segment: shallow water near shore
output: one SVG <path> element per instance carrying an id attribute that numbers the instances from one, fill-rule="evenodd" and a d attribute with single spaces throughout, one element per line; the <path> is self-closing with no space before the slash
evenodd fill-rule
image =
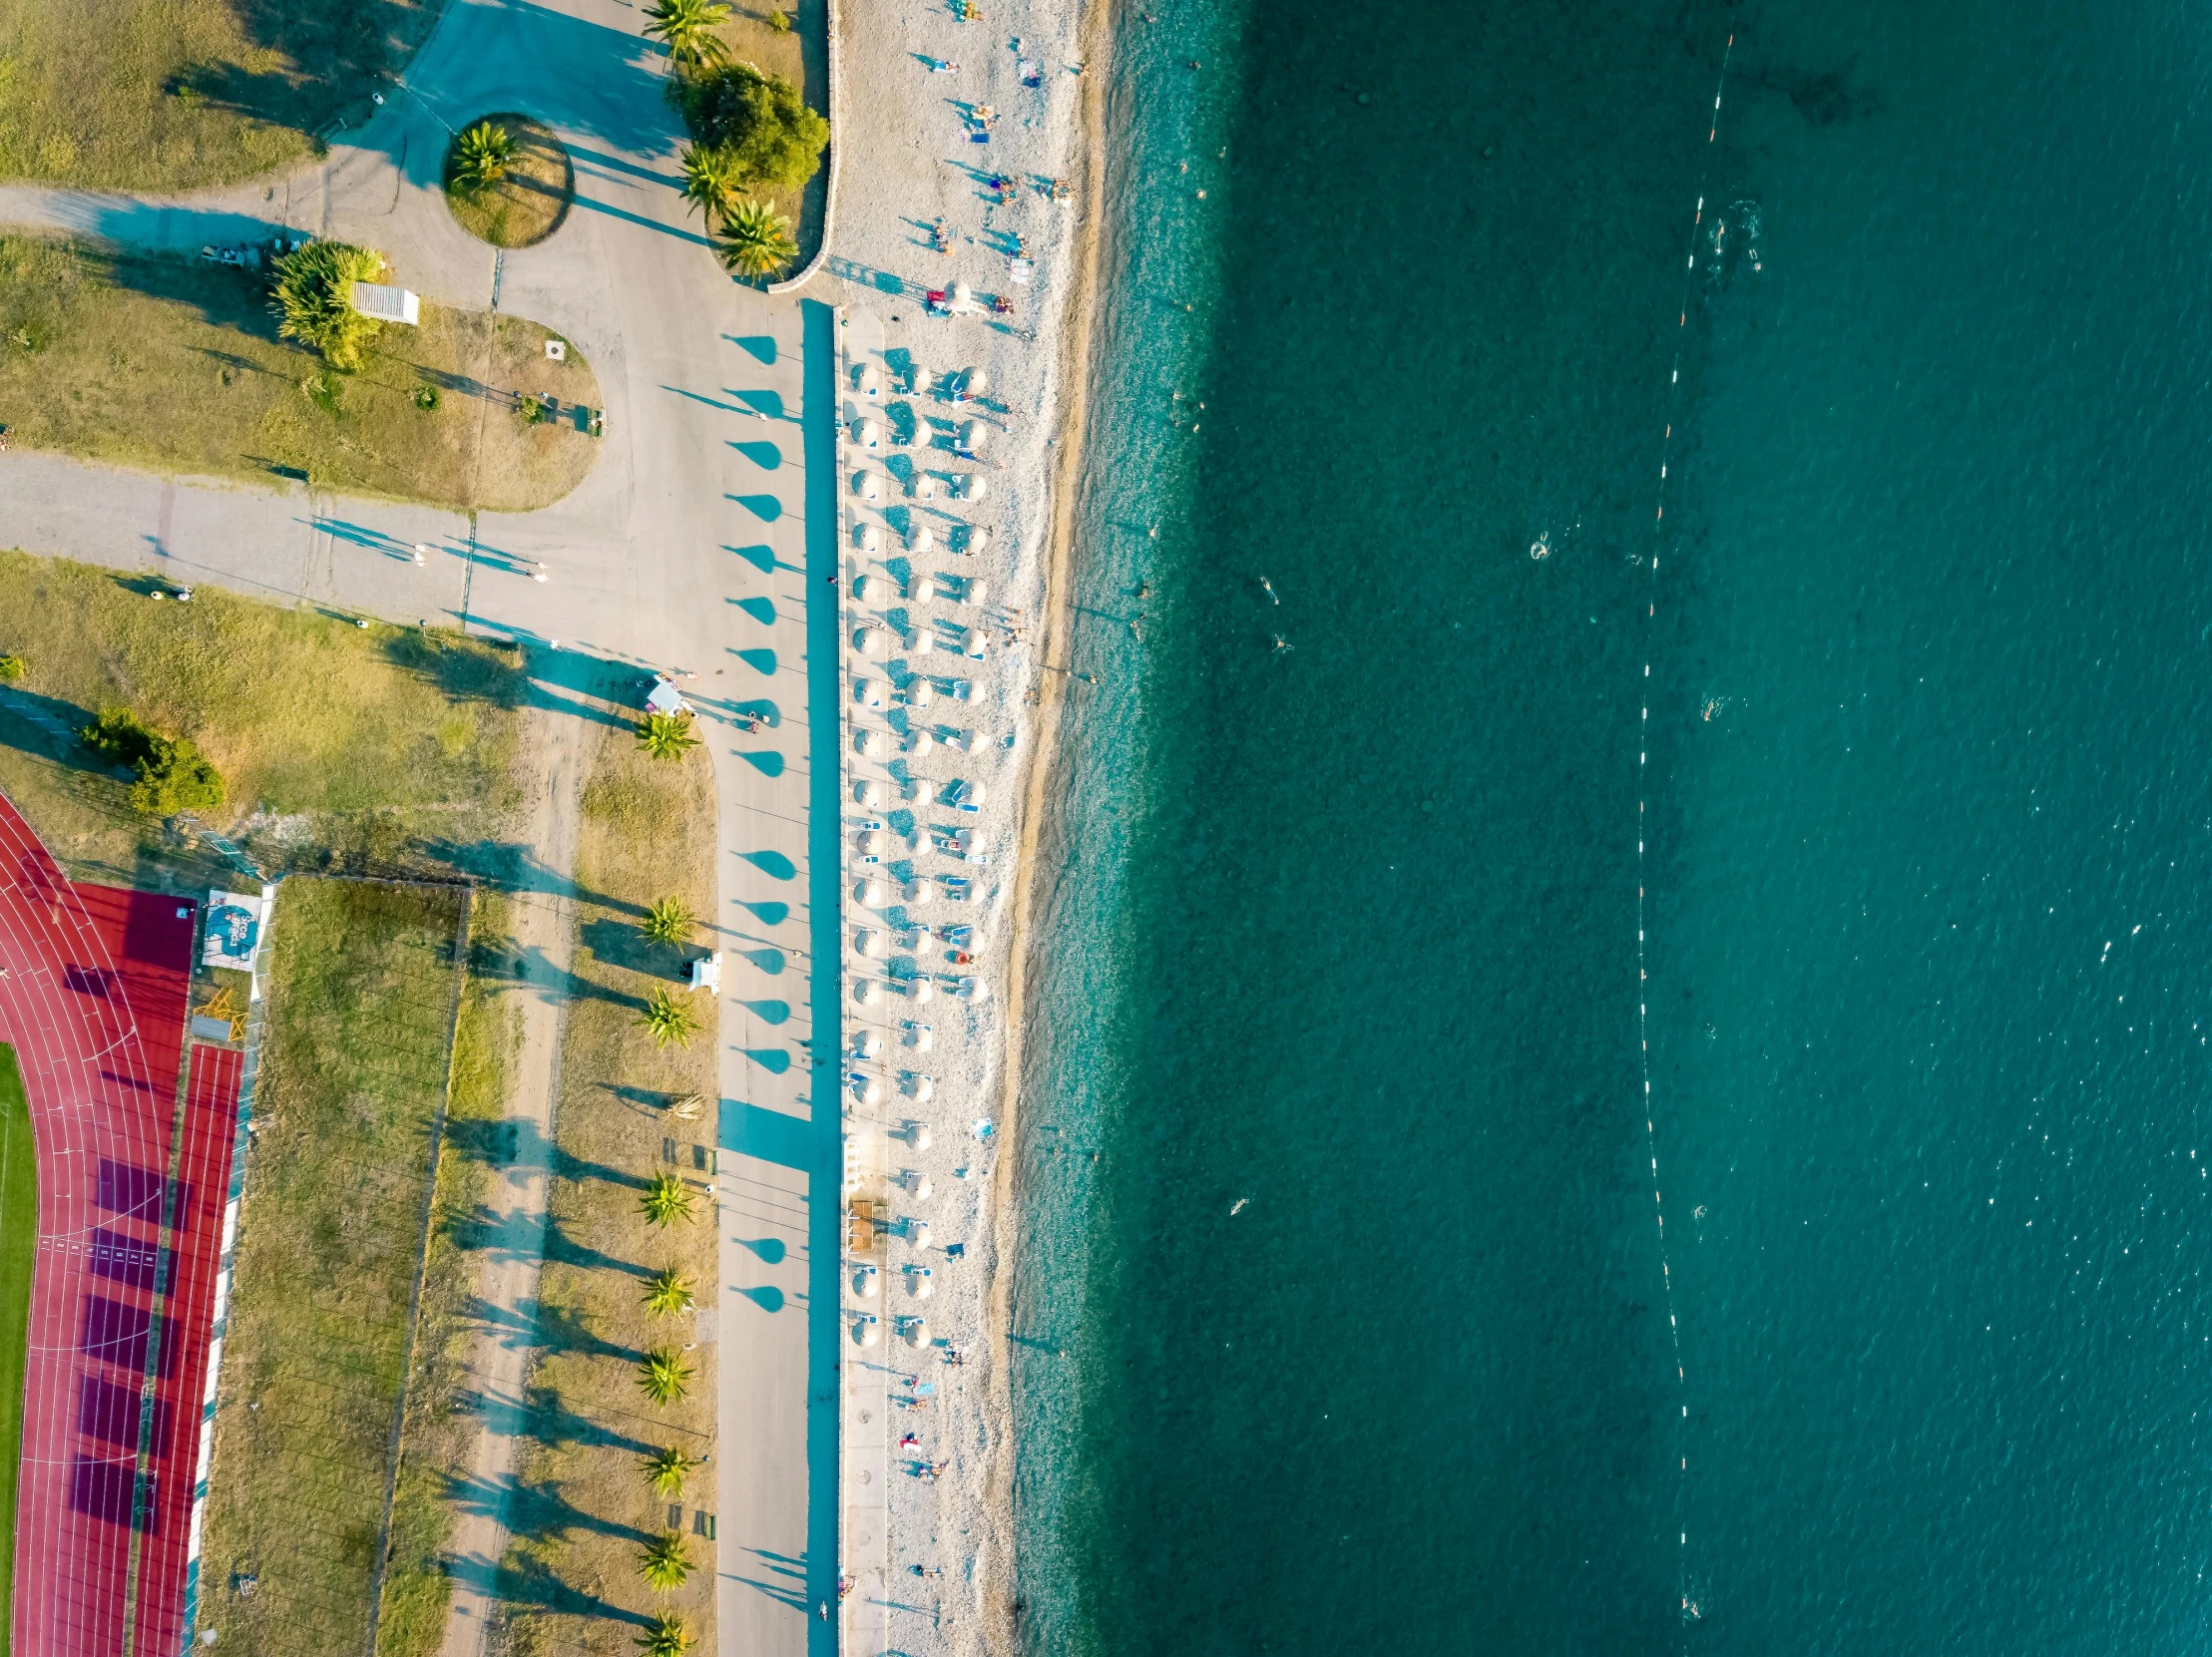
<path id="1" fill-rule="evenodd" d="M 2201 756 L 2212 700 L 2211 432 L 2208 30 L 2165 0 L 2076 17 L 1974 0 L 1936 20 L 1897 0 L 1821 14 L 1723 4 L 1342 8 L 1210 1 L 1126 30 L 1114 103 L 1119 266 L 1099 383 L 1074 666 L 1095 675 L 1068 735 L 1063 869 L 1047 886 L 1016 1303 L 1023 1622 L 1038 1652 L 2162 1650 L 2200 1642 L 2207 1622 L 2210 1307 L 2193 1226 L 2212 1218 L 2212 791 Z"/>

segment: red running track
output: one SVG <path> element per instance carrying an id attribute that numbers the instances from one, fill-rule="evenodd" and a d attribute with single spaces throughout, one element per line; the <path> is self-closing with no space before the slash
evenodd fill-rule
<path id="1" fill-rule="evenodd" d="M 179 1115 L 178 1084 L 197 905 L 174 897 L 71 884 L 10 804 L 0 797 L 0 1038 L 17 1050 L 39 1157 L 39 1244 L 32 1288 L 16 1541 L 12 1650 L 16 1657 L 123 1657 L 127 1625 L 135 1621 L 134 1657 L 172 1657 L 182 1642 L 182 1590 L 214 1275 L 230 1144 L 235 1070 L 225 1099 L 221 1060 L 195 1066 L 207 1078 L 184 1113 L 181 1176 L 173 1191 L 167 1176 Z M 173 1198 L 176 1256 L 165 1261 L 161 1225 Z M 137 1616 L 129 1616 L 133 1538 L 140 1542 Z"/>

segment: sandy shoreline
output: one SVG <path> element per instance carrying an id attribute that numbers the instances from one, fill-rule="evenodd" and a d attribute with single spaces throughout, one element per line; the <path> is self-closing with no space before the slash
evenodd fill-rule
<path id="1" fill-rule="evenodd" d="M 843 1649 L 857 1657 L 1016 1651 L 1013 1407 L 1009 1367 L 1024 1042 L 1038 945 L 1031 935 L 1063 716 L 1071 577 L 1104 244 L 1106 86 L 1115 6 L 1093 0 L 1081 17 L 1039 0 L 967 25 L 942 12 L 874 20 L 842 41 L 844 145 L 858 163 L 842 172 L 833 255 L 809 291 L 840 306 L 839 460 L 845 952 L 842 981 L 848 1035 L 837 1072 L 847 1128 L 843 1204 L 870 1222 L 844 1225 L 839 1520 Z M 1015 299 L 1015 317 L 925 314 L 920 292 L 958 282 Z M 945 925 L 970 924 L 975 964 L 946 967 Z M 971 418 L 990 427 L 976 457 L 962 457 L 945 434 Z M 990 379 L 980 401 L 949 401 L 946 380 L 976 368 Z M 942 993 L 960 973 L 982 979 L 990 998 L 964 1001 Z M 966 474 L 988 485 L 981 498 L 922 487 Z M 982 796 L 948 810 L 933 796 L 957 780 Z M 944 902 L 952 876 L 967 877 L 975 903 Z M 948 857 L 941 836 L 956 826 L 971 836 Z M 941 994 L 921 1002 L 915 976 L 935 976 Z M 991 545 L 962 556 L 976 531 Z"/>

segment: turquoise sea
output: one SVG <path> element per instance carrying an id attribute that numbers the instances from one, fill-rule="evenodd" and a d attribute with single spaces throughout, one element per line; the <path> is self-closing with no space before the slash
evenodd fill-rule
<path id="1" fill-rule="evenodd" d="M 1859 3 L 1168 0 L 1128 12 L 1112 95 L 1114 265 L 1082 521 L 1078 698 L 1067 729 L 1023 1154 L 1024 1238 L 1016 1301 L 1022 1613 L 1030 1649 L 1057 1653 L 2185 1652 L 2212 1626 L 2212 17 L 2169 1 Z"/>

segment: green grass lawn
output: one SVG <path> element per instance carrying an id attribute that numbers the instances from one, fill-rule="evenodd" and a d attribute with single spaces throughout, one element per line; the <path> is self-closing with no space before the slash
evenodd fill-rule
<path id="1" fill-rule="evenodd" d="M 0 234 L 0 417 L 13 444 L 164 471 L 257 478 L 294 476 L 333 490 L 500 511 L 524 511 L 562 498 L 582 480 L 600 451 L 576 410 L 599 408 L 600 390 L 591 367 L 573 346 L 562 363 L 545 358 L 548 329 L 518 318 L 423 305 L 421 326 L 387 325 L 370 345 L 358 373 L 329 372 L 317 355 L 278 339 L 260 275 L 196 260 L 122 256 L 40 237 Z M 554 421 L 526 426 L 518 406 L 524 395 L 551 395 L 563 408 Z"/>
<path id="2" fill-rule="evenodd" d="M 620 729 L 604 734 L 587 780 L 577 870 L 580 941 L 573 968 L 580 989 L 566 1016 L 556 1119 L 560 1162 L 549 1203 L 552 1239 L 541 1284 L 541 1354 L 532 1385 L 538 1428 L 521 1464 L 525 1487 L 543 1494 L 520 1514 L 507 1566 L 514 1650 L 628 1652 L 636 1627 L 612 1623 L 599 1607 L 647 1615 L 669 1609 L 686 1619 L 698 1651 L 713 1651 L 714 1543 L 691 1532 L 696 1512 L 714 1507 L 712 1471 L 698 1469 L 678 1505 L 694 1572 L 681 1591 L 654 1595 L 637 1574 L 641 1542 L 665 1528 L 668 1499 L 656 1495 L 640 1476 L 638 1445 L 677 1445 L 695 1458 L 714 1446 L 714 1346 L 703 1343 L 684 1358 L 697 1369 L 687 1399 L 666 1408 L 649 1404 L 635 1383 L 635 1354 L 656 1342 L 681 1347 L 698 1340 L 692 1316 L 653 1317 L 640 1305 L 644 1274 L 671 1264 L 692 1277 L 701 1303 L 711 1305 L 717 1279 L 716 1228 L 703 1197 L 693 1222 L 654 1232 L 638 1211 L 639 1192 L 673 1143 L 675 1171 L 698 1183 L 717 1128 L 716 1042 L 709 1000 L 696 1002 L 707 1028 L 686 1048 L 658 1049 L 635 1019 L 653 989 L 675 982 L 677 954 L 642 942 L 638 914 L 661 896 L 682 896 L 698 915 L 713 914 L 713 793 L 703 752 L 676 763 L 653 761 Z M 705 1101 L 693 1119 L 675 1117 L 669 1104 L 689 1093 Z"/>
<path id="3" fill-rule="evenodd" d="M 447 1086 L 457 980 L 455 949 L 466 897 L 460 889 L 293 878 L 281 888 L 273 926 L 269 995 L 228 1319 L 206 1529 L 201 1626 L 219 1628 L 222 1652 L 294 1657 L 366 1630 L 403 1377 L 410 1306 L 432 1170 L 432 1128 Z M 238 1572 L 260 1579 L 250 1598 L 229 1588 Z"/>
<path id="4" fill-rule="evenodd" d="M 316 867 L 329 852 L 338 867 L 386 871 L 420 854 L 430 863 L 497 839 L 514 805 L 525 679 L 514 652 L 447 633 L 349 624 L 201 588 L 190 606 L 151 603 L 141 585 L 91 567 L 0 551 L 0 650 L 25 657 L 29 674 L 9 688 L 72 724 L 108 704 L 127 704 L 169 734 L 191 736 L 228 779 L 229 805 L 220 818 L 248 817 L 247 841 L 271 868 Z M 91 769 L 76 742 L 52 738 L 9 710 L 11 698 L 0 695 L 0 784 L 74 874 L 133 883 L 174 859 L 187 886 L 212 873 L 125 803 L 125 784 L 105 770 Z"/>
<path id="5" fill-rule="evenodd" d="M 429 33 L 443 0 L 0 0 L 0 176 L 124 190 L 176 190 L 246 178 L 312 154 L 314 133 L 341 117 L 358 123 L 370 109 L 371 76 L 400 69 Z"/>
<path id="6" fill-rule="evenodd" d="M 0 1043 L 0 1558 L 13 1561 L 27 1344 L 27 1322 L 37 1238 L 38 1191 L 34 1147 L 25 1094 L 13 1048 Z M 0 1572 L 0 1657 L 5 1657 L 12 1620 L 12 1571 Z"/>

